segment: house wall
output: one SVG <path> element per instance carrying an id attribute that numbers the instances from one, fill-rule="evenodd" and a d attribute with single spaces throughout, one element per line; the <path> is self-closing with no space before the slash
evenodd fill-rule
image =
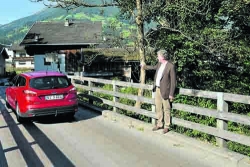
<path id="1" fill-rule="evenodd" d="M 6 51 L 9 56 L 8 60 L 7 58 L 6 60 L 6 64 L 8 61 L 8 63 L 12 63 L 12 60 L 14 56 L 14 52 L 8 48 L 6 48 Z"/>
<path id="2" fill-rule="evenodd" d="M 129 81 L 133 79 L 134 73 L 132 77 L 132 71 L 134 71 L 134 66 L 138 67 L 140 62 L 138 61 L 123 61 L 125 60 L 110 61 L 110 59 L 103 58 L 97 61 L 93 61 L 91 64 L 87 65 L 85 64 L 80 70 L 79 67 L 83 64 L 79 64 L 80 58 L 77 54 L 71 51 L 70 53 L 61 52 L 57 53 L 41 54 L 35 54 L 34 57 L 34 70 L 37 71 L 59 71 L 58 67 L 58 63 L 54 60 L 48 61 L 48 55 L 53 55 L 58 56 L 58 60 L 60 65 L 60 71 L 69 76 L 73 75 L 75 76 L 104 77 L 113 77 L 115 76 L 122 77 L 124 80 Z M 47 58 L 47 63 L 46 61 Z"/>
<path id="3" fill-rule="evenodd" d="M 3 56 L 1 54 L 0 57 L 0 76 L 4 76 L 5 72 L 5 60 Z"/>
<path id="4" fill-rule="evenodd" d="M 15 63 L 15 67 L 18 68 L 34 68 L 34 61 L 32 60 L 24 60 L 26 61 L 22 60 L 23 61 L 16 60 Z M 32 57 L 28 55 L 28 53 L 27 55 L 25 51 L 16 51 L 15 55 L 13 56 L 18 57 Z"/>
<path id="5" fill-rule="evenodd" d="M 55 62 L 48 63 L 48 61 L 46 65 L 46 62 L 45 55 L 34 55 L 34 68 L 35 66 L 34 70 L 37 71 L 42 71 L 46 70 L 51 71 L 59 71 L 58 67 L 58 63 L 54 61 Z M 66 74 L 65 69 L 65 54 L 58 54 L 58 59 L 60 66 L 60 71 Z"/>
<path id="6" fill-rule="evenodd" d="M 15 63 L 15 67 L 18 68 L 34 68 L 34 64 L 33 61 L 16 61 Z"/>

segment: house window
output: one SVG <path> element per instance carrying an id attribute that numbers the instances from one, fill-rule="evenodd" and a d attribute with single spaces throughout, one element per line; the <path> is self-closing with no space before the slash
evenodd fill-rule
<path id="1" fill-rule="evenodd" d="M 19 61 L 19 65 L 25 65 L 26 63 L 26 61 Z"/>
<path id="2" fill-rule="evenodd" d="M 44 65 L 51 65 L 51 62 L 46 62 L 46 59 L 44 57 Z"/>
<path id="3" fill-rule="evenodd" d="M 20 53 L 20 57 L 25 57 L 27 55 L 24 53 Z"/>

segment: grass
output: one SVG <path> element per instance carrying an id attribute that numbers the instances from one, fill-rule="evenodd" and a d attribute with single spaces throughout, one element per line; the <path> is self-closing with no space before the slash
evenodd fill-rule
<path id="1" fill-rule="evenodd" d="M 16 71 L 17 75 L 18 74 L 25 72 L 31 71 L 32 68 L 14 68 L 10 66 L 7 66 L 6 69 L 7 72 Z"/>

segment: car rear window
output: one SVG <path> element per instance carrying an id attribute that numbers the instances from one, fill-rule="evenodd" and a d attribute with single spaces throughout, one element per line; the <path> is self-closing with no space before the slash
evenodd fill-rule
<path id="1" fill-rule="evenodd" d="M 70 84 L 70 83 L 67 77 L 61 76 L 48 76 L 44 77 L 34 78 L 30 80 L 30 87 L 41 90 L 52 89 L 65 88 L 71 85 Z"/>

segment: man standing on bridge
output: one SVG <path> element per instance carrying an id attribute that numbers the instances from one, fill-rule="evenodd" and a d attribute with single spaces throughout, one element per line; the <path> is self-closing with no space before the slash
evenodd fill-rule
<path id="1" fill-rule="evenodd" d="M 145 70 L 156 70 L 156 72 L 154 78 L 155 101 L 156 106 L 157 120 L 158 118 L 156 126 L 151 130 L 155 131 L 161 129 L 163 129 L 163 134 L 167 133 L 169 131 L 169 127 L 171 122 L 171 113 L 170 115 L 171 108 L 170 101 L 171 103 L 174 97 L 174 93 L 176 86 L 176 76 L 175 67 L 173 63 L 169 61 L 170 57 L 166 50 L 159 50 L 157 53 L 158 61 L 160 62 L 154 66 L 148 66 L 144 64 L 140 66 Z"/>

